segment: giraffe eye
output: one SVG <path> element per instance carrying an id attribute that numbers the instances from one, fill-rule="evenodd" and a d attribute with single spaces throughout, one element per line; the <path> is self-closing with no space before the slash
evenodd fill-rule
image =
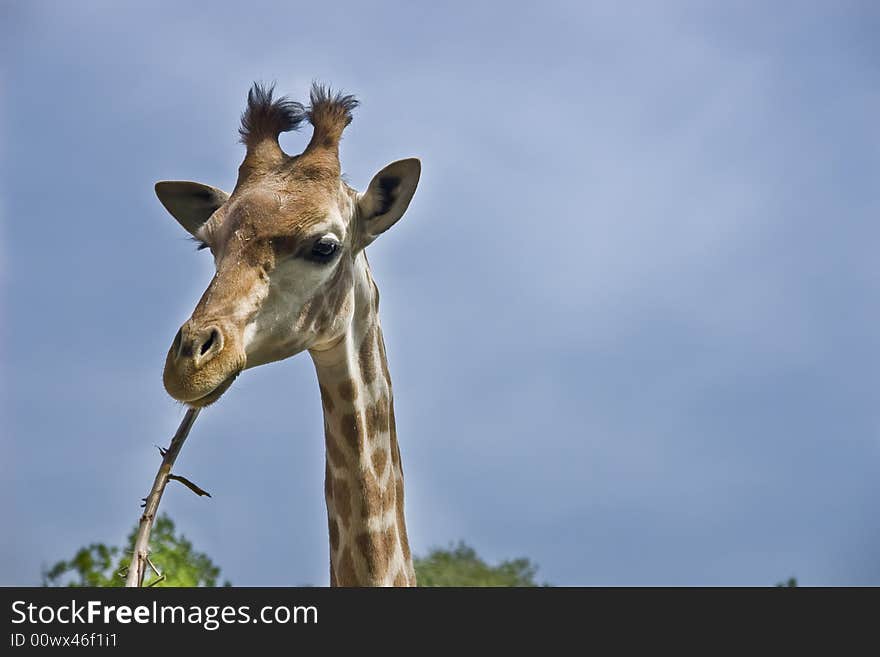
<path id="1" fill-rule="evenodd" d="M 319 239 L 315 242 L 310 253 L 311 259 L 321 262 L 325 262 L 329 261 L 338 249 L 339 243 L 332 237 L 327 236 Z"/>

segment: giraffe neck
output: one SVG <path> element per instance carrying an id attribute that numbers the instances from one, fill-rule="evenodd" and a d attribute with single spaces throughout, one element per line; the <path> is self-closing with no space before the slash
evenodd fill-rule
<path id="1" fill-rule="evenodd" d="M 364 259 L 360 268 L 364 274 L 356 285 L 354 300 L 354 321 L 341 341 L 329 349 L 311 352 L 318 378 L 323 406 L 326 449 L 325 491 L 329 525 L 331 586 L 414 586 L 415 578 L 405 525 L 403 475 L 396 435 L 391 382 L 386 362 L 384 343 L 378 317 L 378 294 Z"/>

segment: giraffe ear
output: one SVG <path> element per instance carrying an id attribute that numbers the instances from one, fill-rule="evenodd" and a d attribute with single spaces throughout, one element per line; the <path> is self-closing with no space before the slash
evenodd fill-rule
<path id="1" fill-rule="evenodd" d="M 219 189 L 199 183 L 186 181 L 160 181 L 155 184 L 155 191 L 160 201 L 166 209 L 181 225 L 185 230 L 194 235 L 218 208 L 229 198 L 229 194 Z"/>
<path id="2" fill-rule="evenodd" d="M 420 161 L 414 157 L 390 163 L 374 176 L 366 191 L 358 197 L 358 207 L 361 245 L 366 246 L 400 219 L 406 210 L 415 192 L 420 177 L 421 167 Z"/>

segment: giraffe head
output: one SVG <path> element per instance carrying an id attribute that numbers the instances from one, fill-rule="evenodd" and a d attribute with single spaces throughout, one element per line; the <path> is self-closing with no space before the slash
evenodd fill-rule
<path id="1" fill-rule="evenodd" d="M 338 148 L 343 129 L 350 123 L 357 100 L 313 85 L 309 108 L 285 98 L 273 99 L 273 89 L 254 84 L 239 129 L 246 151 L 232 195 L 196 182 L 170 181 L 156 183 L 156 192 L 163 205 L 196 240 L 213 254 L 216 272 L 189 319 L 179 329 L 168 352 L 163 376 L 166 390 L 174 398 L 191 406 L 205 406 L 219 399 L 242 370 L 289 357 L 304 350 L 330 348 L 343 337 L 352 321 L 355 259 L 368 244 L 402 217 L 414 193 L 421 173 L 418 159 L 394 161 L 376 174 L 363 194 L 354 190 L 341 180 Z M 281 150 L 278 140 L 279 133 L 296 129 L 306 120 L 314 127 L 310 142 L 300 155 L 290 157 Z"/>

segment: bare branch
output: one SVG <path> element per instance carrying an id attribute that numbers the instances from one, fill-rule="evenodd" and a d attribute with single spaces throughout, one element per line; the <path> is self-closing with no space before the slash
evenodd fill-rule
<path id="1" fill-rule="evenodd" d="M 150 492 L 146 499 L 144 511 L 140 519 L 138 530 L 135 541 L 131 564 L 126 577 L 126 587 L 139 587 L 143 585 L 144 575 L 148 562 L 148 550 L 150 534 L 158 509 L 159 504 L 166 485 L 169 479 L 173 465 L 199 413 L 200 408 L 189 408 L 180 424 L 168 448 L 163 455 L 163 459 Z"/>
<path id="2" fill-rule="evenodd" d="M 200 496 L 206 496 L 211 497 L 210 493 L 201 488 L 197 485 L 184 477 L 173 474 L 169 474 L 167 479 L 178 481 L 185 485 L 197 495 Z"/>

